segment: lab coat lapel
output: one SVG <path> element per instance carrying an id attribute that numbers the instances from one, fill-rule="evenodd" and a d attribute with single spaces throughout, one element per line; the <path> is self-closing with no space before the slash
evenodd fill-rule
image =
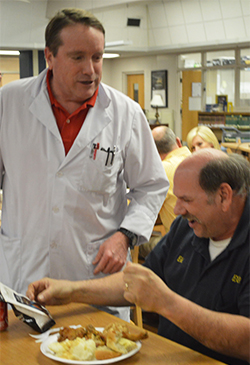
<path id="1" fill-rule="evenodd" d="M 40 121 L 57 139 L 61 140 L 60 132 L 59 131 L 57 125 L 52 109 L 48 94 L 46 80 L 46 76 L 47 70 L 44 70 L 37 78 L 37 80 L 33 88 L 33 94 L 32 92 L 33 100 L 31 103 L 29 108 L 30 112 L 34 115 L 36 119 Z"/>
<path id="2" fill-rule="evenodd" d="M 46 97 L 45 93 L 41 93 L 38 97 L 34 99 L 34 100 L 31 104 L 29 109 L 34 116 L 58 139 L 61 140 L 61 138 L 57 125 L 51 106 L 48 107 L 50 108 L 44 108 L 40 106 L 48 104 L 48 101 Z"/>

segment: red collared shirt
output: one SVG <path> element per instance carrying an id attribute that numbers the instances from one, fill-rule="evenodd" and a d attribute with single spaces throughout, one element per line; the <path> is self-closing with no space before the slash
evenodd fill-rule
<path id="1" fill-rule="evenodd" d="M 65 151 L 65 156 L 67 154 L 74 142 L 74 141 L 78 134 L 82 126 L 87 115 L 89 109 L 94 106 L 97 97 L 98 91 L 98 87 L 92 97 L 85 102 L 75 111 L 71 114 L 56 100 L 52 93 L 50 85 L 50 81 L 52 74 L 51 70 L 48 70 L 47 75 L 47 86 L 51 104 L 52 108 L 61 136 L 64 145 Z"/>

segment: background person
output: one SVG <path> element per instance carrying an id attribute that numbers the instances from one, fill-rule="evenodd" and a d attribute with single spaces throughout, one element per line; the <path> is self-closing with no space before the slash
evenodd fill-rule
<path id="1" fill-rule="evenodd" d="M 176 203 L 176 197 L 173 192 L 173 184 L 174 174 L 177 167 L 185 158 L 191 154 L 188 148 L 182 145 L 180 139 L 174 133 L 171 129 L 165 126 L 159 126 L 152 129 L 152 134 L 166 174 L 168 178 L 170 186 L 167 194 L 163 204 L 159 213 L 159 215 L 161 222 L 164 226 L 166 233 L 170 230 L 171 225 L 176 216 L 174 212 L 174 208 Z M 140 245 L 139 249 L 139 253 L 141 257 L 145 258 L 160 240 L 162 237 L 158 235 L 153 234 L 148 242 Z"/>
<path id="2" fill-rule="evenodd" d="M 220 145 L 217 138 L 213 132 L 209 127 L 205 126 L 199 126 L 190 130 L 187 136 L 187 145 L 191 152 L 193 152 L 203 148 L 214 148 L 220 150 Z"/>
<path id="3" fill-rule="evenodd" d="M 26 294 L 32 299 L 36 299 L 47 304 L 62 304 L 72 301 L 93 304 L 104 304 L 109 303 L 120 305 L 135 303 L 146 310 L 160 314 L 158 334 L 230 365 L 247 365 L 250 360 L 249 346 L 250 340 L 250 253 L 249 249 L 250 227 L 250 165 L 241 155 L 229 155 L 217 150 L 209 148 L 194 153 L 185 159 L 177 168 L 174 179 L 174 192 L 177 197 L 175 212 L 178 216 L 172 225 L 170 231 L 157 245 L 148 256 L 144 266 L 129 263 L 124 271 L 99 280 L 75 282 L 55 281 L 46 278 L 31 284 Z"/>
<path id="4" fill-rule="evenodd" d="M 3 195 L 2 223 L 0 239 L 0 281 L 21 293 L 26 291 L 28 283 L 44 275 L 55 278 L 77 280 L 101 277 L 121 270 L 127 259 L 129 245 L 140 244 L 149 239 L 154 223 L 167 191 L 168 183 L 146 119 L 139 105 L 123 94 L 101 83 L 105 31 L 101 23 L 90 13 L 77 9 L 63 9 L 49 23 L 45 32 L 46 45 L 45 52 L 48 68 L 36 77 L 15 81 L 0 89 L 0 172 Z M 129 309 L 113 308 L 111 313 L 119 313 L 122 318 L 129 320 Z M 130 193 L 126 195 L 126 186 L 130 186 Z M 127 197 L 131 202 L 128 208 Z"/>

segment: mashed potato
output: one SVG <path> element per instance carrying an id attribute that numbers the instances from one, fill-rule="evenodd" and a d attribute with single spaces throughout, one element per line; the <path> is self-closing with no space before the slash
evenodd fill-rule
<path id="1" fill-rule="evenodd" d="M 95 359 L 95 355 L 96 347 L 94 340 L 90 339 L 86 340 L 85 338 L 76 338 L 74 341 L 66 340 L 62 342 L 56 342 L 49 345 L 49 349 L 55 353 L 55 356 L 61 357 L 66 359 L 84 361 L 90 361 Z"/>

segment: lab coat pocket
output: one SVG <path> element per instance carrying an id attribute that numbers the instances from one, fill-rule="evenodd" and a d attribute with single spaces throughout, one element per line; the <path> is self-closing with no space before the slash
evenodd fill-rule
<path id="1" fill-rule="evenodd" d="M 116 189 L 119 174 L 121 170 L 122 161 L 120 152 L 116 152 L 112 161 L 112 155 L 107 162 L 107 154 L 99 150 L 96 159 L 90 158 L 85 158 L 83 166 L 83 170 L 80 181 L 78 187 L 79 191 L 84 191 L 93 192 L 101 194 L 112 194 Z"/>
<path id="2" fill-rule="evenodd" d="M 17 238 L 10 238 L 0 233 L 0 259 L 1 263 L 0 268 L 0 281 L 17 291 L 18 291 L 21 270 L 21 240 Z"/>

